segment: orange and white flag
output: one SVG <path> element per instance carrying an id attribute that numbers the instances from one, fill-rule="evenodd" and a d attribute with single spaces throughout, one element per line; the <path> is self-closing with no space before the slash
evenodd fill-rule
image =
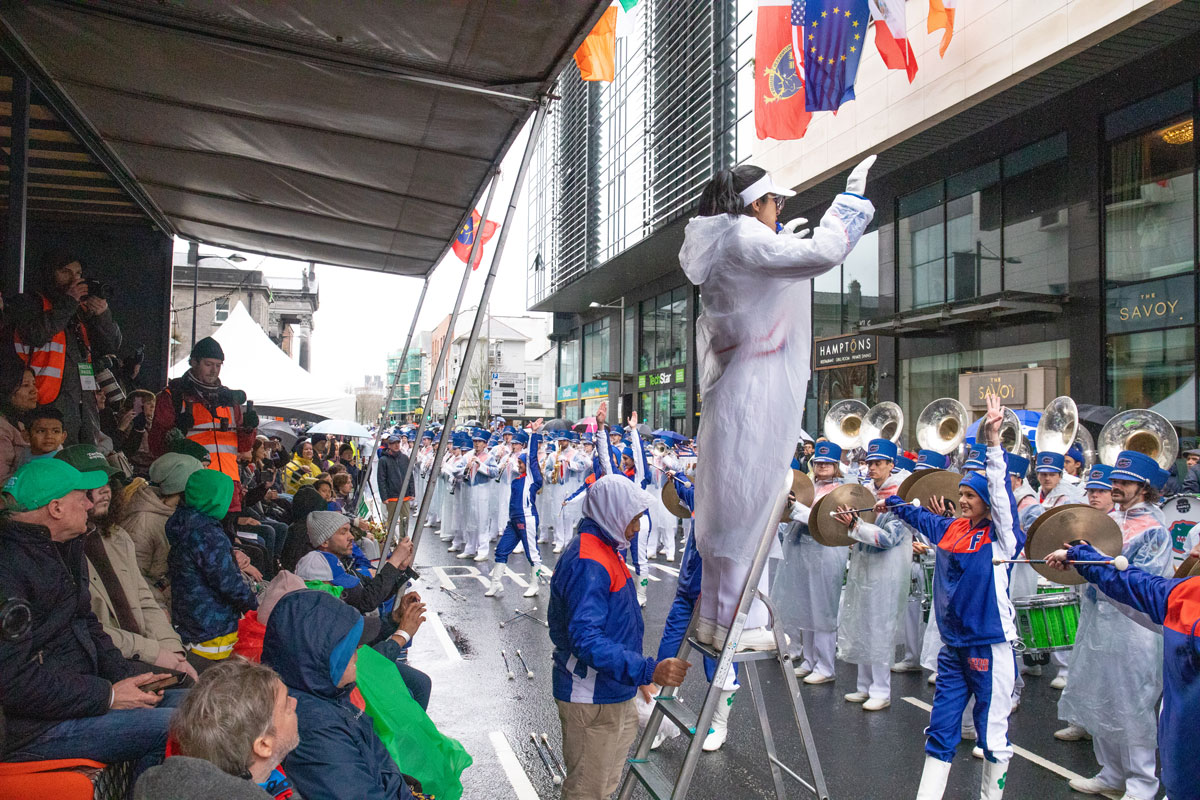
<path id="1" fill-rule="evenodd" d="M 939 49 L 939 56 L 943 57 L 953 37 L 957 0 L 930 0 L 930 5 L 927 26 L 927 32 L 932 33 L 937 30 L 943 30 L 943 34 Z"/>

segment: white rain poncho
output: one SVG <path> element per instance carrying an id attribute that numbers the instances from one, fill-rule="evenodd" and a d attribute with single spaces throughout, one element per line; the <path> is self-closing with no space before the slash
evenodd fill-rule
<path id="1" fill-rule="evenodd" d="M 1037 595 L 1038 574 L 1030 564 L 1012 564 L 1009 580 L 1009 597 L 1015 599 Z M 1018 523 L 1027 534 L 1026 518 L 1029 517 L 1029 525 L 1036 518 L 1032 509 L 1037 508 L 1036 495 L 1023 479 L 1013 496 L 1017 500 L 1018 516 Z M 1044 512 L 1044 508 L 1036 512 L 1037 517 Z M 1018 554 L 1018 558 L 1025 558 L 1023 554 Z"/>
<path id="2" fill-rule="evenodd" d="M 1091 584 L 1083 587 L 1078 631 L 1069 662 L 1070 679 L 1059 701 L 1059 717 L 1115 745 L 1155 747 L 1157 740 L 1157 705 L 1162 689 L 1163 640 L 1161 634 L 1146 629 L 1123 614 L 1112 601 Z M 1125 540 L 1122 552 L 1131 564 L 1153 575 L 1168 576 L 1172 573 L 1171 541 L 1160 508 L 1139 504 L 1126 512 L 1114 511 L 1110 514 L 1121 525 Z"/>
<path id="3" fill-rule="evenodd" d="M 786 633 L 798 644 L 801 631 L 830 632 L 837 630 L 838 611 L 849 548 L 824 546 L 814 541 L 807 524 L 812 508 L 796 503 L 791 520 L 780 525 L 783 562 L 776 568 L 770 592 L 772 603 L 782 622 Z M 820 498 L 843 483 L 839 478 L 829 481 L 816 482 L 816 498 Z"/>
<path id="4" fill-rule="evenodd" d="M 751 216 L 722 214 L 689 220 L 679 262 L 690 281 L 700 287 L 704 306 L 696 328 L 699 385 L 703 409 L 698 433 L 699 457 L 696 473 L 695 541 L 702 558 L 725 557 L 748 565 L 769 520 L 778 488 L 792 457 L 801 429 L 811 358 L 811 280 L 844 261 L 873 217 L 874 207 L 868 200 L 840 193 L 808 239 L 776 233 Z"/>
<path id="5" fill-rule="evenodd" d="M 910 589 L 910 567 L 912 555 L 912 536 L 907 526 L 893 513 L 878 515 L 875 525 L 861 521 L 849 535 L 858 541 L 851 550 L 847 580 L 843 592 L 838 628 L 837 657 L 844 661 L 859 665 L 891 664 L 895 654 L 895 645 L 902 641 L 901 619 Z M 894 474 L 877 490 L 872 483 L 867 485 L 879 498 L 894 494 L 900 483 Z"/>
<path id="6" fill-rule="evenodd" d="M 631 521 L 649 508 L 654 499 L 649 493 L 639 488 L 624 475 L 610 474 L 597 479 L 586 493 L 582 510 L 583 516 L 596 522 L 612 543 L 621 551 L 627 550 L 630 542 L 625 539 L 624 532 Z"/>

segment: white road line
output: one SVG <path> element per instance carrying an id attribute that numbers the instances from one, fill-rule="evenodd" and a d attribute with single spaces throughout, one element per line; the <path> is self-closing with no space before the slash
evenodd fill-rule
<path id="1" fill-rule="evenodd" d="M 1012 748 L 1015 755 L 1019 755 L 1029 761 L 1068 780 L 1082 779 L 1082 776 L 1026 749 L 1013 744 Z M 902 700 L 927 712 L 932 711 L 932 706 L 914 697 L 906 696 Z M 1118 792 L 1103 793 L 1103 796 L 1118 800 L 1122 795 Z"/>
<path id="2" fill-rule="evenodd" d="M 435 637 L 441 645 L 448 659 L 452 661 L 463 661 L 462 656 L 441 621 L 440 616 L 436 611 L 431 610 L 427 610 L 426 617 L 426 625 L 432 628 Z"/>
<path id="3" fill-rule="evenodd" d="M 489 736 L 501 765 L 516 794 L 517 800 L 539 800 L 539 797 L 505 735 L 502 731 L 491 731 Z"/>

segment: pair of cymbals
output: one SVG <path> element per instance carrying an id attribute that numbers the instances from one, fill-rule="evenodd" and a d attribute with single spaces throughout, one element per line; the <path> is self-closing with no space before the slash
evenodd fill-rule
<path id="1" fill-rule="evenodd" d="M 1031 525 L 1027 535 L 1025 550 L 1027 557 L 1032 560 L 1042 560 L 1054 551 L 1062 549 L 1064 544 L 1082 539 L 1107 556 L 1115 557 L 1121 554 L 1123 546 L 1123 535 L 1119 525 L 1107 514 L 1088 505 L 1070 504 L 1057 507 L 1045 512 Z M 1055 583 L 1062 585 L 1080 585 L 1087 581 L 1073 568 L 1059 570 L 1044 564 L 1030 564 L 1037 573 Z"/>
<path id="2" fill-rule="evenodd" d="M 1189 555 L 1180 565 L 1176 570 L 1174 577 L 1179 578 L 1195 577 L 1200 576 L 1200 559 Z"/>
<path id="3" fill-rule="evenodd" d="M 854 544 L 855 540 L 848 535 L 848 527 L 829 514 L 840 506 L 858 509 L 874 506 L 876 502 L 874 494 L 865 486 L 855 483 L 848 483 L 840 486 L 818 499 L 812 508 L 808 527 L 813 539 L 824 546 L 833 547 L 845 547 Z M 869 523 L 874 523 L 877 516 L 874 511 L 859 512 L 859 518 Z"/>
<path id="4" fill-rule="evenodd" d="M 664 484 L 661 494 L 662 502 L 668 511 L 675 516 L 681 519 L 688 519 L 692 518 L 693 514 L 682 501 L 679 496 L 676 487 L 676 481 L 672 478 Z"/>
<path id="5" fill-rule="evenodd" d="M 922 508 L 933 510 L 934 506 L 932 501 L 936 498 L 942 500 L 950 516 L 958 516 L 958 488 L 963 476 L 955 471 L 933 469 L 912 472 L 901 484 L 897 492 L 901 499 L 907 502 L 918 499 Z"/>

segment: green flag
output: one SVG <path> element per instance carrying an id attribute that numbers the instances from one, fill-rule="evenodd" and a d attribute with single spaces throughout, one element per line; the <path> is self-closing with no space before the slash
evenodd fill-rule
<path id="1" fill-rule="evenodd" d="M 387 658 L 370 647 L 365 646 L 358 649 L 357 686 L 365 701 L 367 714 L 371 717 L 374 729 L 401 771 L 421 781 L 423 792 L 440 800 L 460 800 L 463 794 L 461 775 L 474 761 L 458 741 L 441 734 L 425 712 L 411 696 L 394 664 Z"/>
<path id="2" fill-rule="evenodd" d="M 637 4 L 638 0 L 619 0 L 620 3 L 623 9 L 626 13 L 630 12 Z"/>

